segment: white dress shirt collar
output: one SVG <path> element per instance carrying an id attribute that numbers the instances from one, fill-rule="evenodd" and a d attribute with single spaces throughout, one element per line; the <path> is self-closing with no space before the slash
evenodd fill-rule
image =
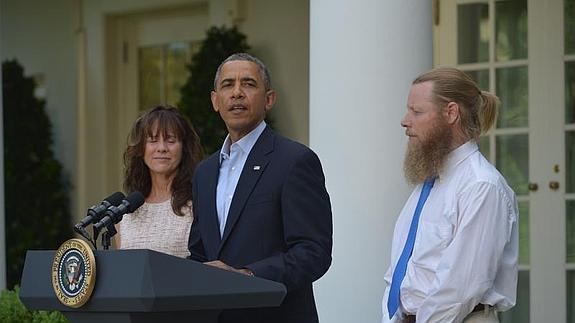
<path id="1" fill-rule="evenodd" d="M 449 174 L 449 172 L 453 171 L 455 167 L 469 156 L 475 152 L 479 149 L 477 144 L 474 140 L 470 140 L 450 152 L 446 160 L 443 168 L 439 175 L 439 179 Z"/>
<path id="2" fill-rule="evenodd" d="M 235 143 L 233 144 L 240 148 L 246 154 L 250 152 L 259 137 L 264 130 L 267 124 L 262 120 L 259 125 L 250 132 Z M 219 157 L 220 165 L 224 158 L 229 158 L 231 146 L 232 146 L 230 135 L 228 134 L 225 139 L 220 152 L 220 159 Z"/>

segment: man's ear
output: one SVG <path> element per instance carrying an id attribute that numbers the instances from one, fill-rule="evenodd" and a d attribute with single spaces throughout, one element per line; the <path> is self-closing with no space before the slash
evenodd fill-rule
<path id="1" fill-rule="evenodd" d="M 269 111 L 274 105 L 276 101 L 277 95 L 277 94 L 274 90 L 268 90 L 266 93 L 266 103 L 265 107 L 266 111 Z"/>
<path id="2" fill-rule="evenodd" d="M 445 120 L 450 124 L 454 124 L 459 120 L 460 116 L 460 108 L 458 104 L 458 103 L 452 101 L 447 104 L 443 109 L 443 115 Z"/>
<path id="3" fill-rule="evenodd" d="M 219 112 L 219 108 L 217 100 L 217 93 L 215 91 L 211 91 L 211 98 L 212 106 L 215 112 Z"/>

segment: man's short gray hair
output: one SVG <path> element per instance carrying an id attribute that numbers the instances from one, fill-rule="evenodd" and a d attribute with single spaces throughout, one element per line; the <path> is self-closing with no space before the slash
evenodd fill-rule
<path id="1" fill-rule="evenodd" d="M 217 88 L 217 83 L 221 73 L 222 66 L 226 63 L 232 61 L 249 61 L 255 63 L 258 68 L 261 77 L 264 82 L 265 88 L 266 91 L 271 89 L 271 80 L 270 76 L 269 71 L 265 65 L 261 60 L 254 56 L 247 53 L 234 53 L 227 58 L 219 65 L 215 75 L 214 82 L 213 86 L 215 91 Z"/>

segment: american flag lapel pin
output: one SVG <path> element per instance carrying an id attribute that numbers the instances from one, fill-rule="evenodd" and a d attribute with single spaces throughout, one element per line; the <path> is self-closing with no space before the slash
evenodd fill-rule
<path id="1" fill-rule="evenodd" d="M 261 166 L 257 165 L 256 164 L 253 168 L 254 171 L 259 171 L 261 168 Z"/>

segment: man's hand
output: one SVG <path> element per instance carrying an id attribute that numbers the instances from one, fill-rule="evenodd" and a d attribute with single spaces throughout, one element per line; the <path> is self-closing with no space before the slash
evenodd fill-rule
<path id="1" fill-rule="evenodd" d="M 219 260 L 214 261 L 206 262 L 204 264 L 211 266 L 229 271 L 230 271 L 243 274 L 249 276 L 254 276 L 253 272 L 250 270 L 246 268 L 237 269 L 230 266 Z"/>

